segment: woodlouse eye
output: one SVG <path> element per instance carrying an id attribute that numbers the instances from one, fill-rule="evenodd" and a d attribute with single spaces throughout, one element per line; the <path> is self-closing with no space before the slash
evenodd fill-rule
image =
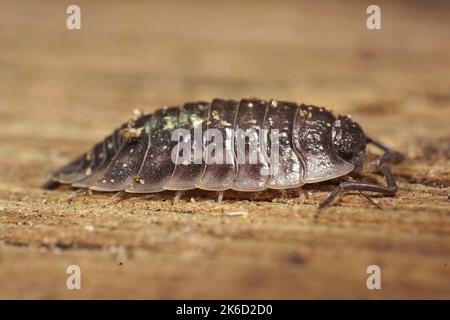
<path id="1" fill-rule="evenodd" d="M 364 159 L 364 153 L 366 145 L 366 139 L 364 133 L 359 125 L 352 121 L 347 117 L 340 117 L 333 125 L 332 132 L 332 137 L 333 145 L 338 154 L 345 160 L 353 163 L 357 167 L 361 165 Z"/>

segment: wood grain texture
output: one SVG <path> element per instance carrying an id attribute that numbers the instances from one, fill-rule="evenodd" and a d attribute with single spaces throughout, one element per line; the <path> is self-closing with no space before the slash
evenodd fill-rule
<path id="1" fill-rule="evenodd" d="M 450 22 L 445 2 L 381 2 L 383 30 L 369 32 L 365 27 L 367 2 L 258 1 L 232 2 L 191 1 L 79 2 L 82 12 L 82 31 L 67 31 L 64 1 L 2 1 L 0 5 L 0 285 L 0 298 L 410 298 L 450 298 L 450 208 L 449 203 L 450 159 Z M 401 188 L 395 198 L 374 198 L 383 210 L 376 209 L 356 194 L 340 198 L 336 205 L 317 215 L 315 206 L 333 186 L 305 190 L 309 197 L 302 205 L 291 192 L 287 198 L 268 192 L 243 198 L 236 193 L 226 193 L 224 203 L 216 204 L 214 194 L 191 192 L 175 205 L 169 192 L 143 199 L 135 196 L 112 206 L 110 195 L 97 194 L 68 199 L 69 190 L 43 191 L 39 187 L 51 171 L 87 149 L 130 116 L 134 107 L 151 111 L 157 107 L 216 97 L 233 98 L 253 97 L 283 99 L 326 106 L 341 114 L 349 113 L 371 134 L 406 154 L 407 160 L 393 169 Z M 82 269 L 82 290 L 66 290 L 66 267 L 77 263 Z M 382 271 L 382 290 L 366 289 L 367 265 L 378 264 Z M 366 179 L 383 183 L 382 177 L 370 172 Z M 229 214 L 238 211 L 248 212 L 242 215 Z"/>

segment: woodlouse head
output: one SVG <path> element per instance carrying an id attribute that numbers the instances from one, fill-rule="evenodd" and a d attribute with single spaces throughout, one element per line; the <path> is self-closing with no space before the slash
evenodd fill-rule
<path id="1" fill-rule="evenodd" d="M 366 137 L 361 127 L 357 123 L 352 121 L 349 117 L 343 116 L 339 116 L 337 120 L 334 123 L 332 129 L 332 137 L 333 145 L 339 156 L 355 165 L 356 168 L 361 168 L 364 164 L 364 158 L 366 147 Z"/>

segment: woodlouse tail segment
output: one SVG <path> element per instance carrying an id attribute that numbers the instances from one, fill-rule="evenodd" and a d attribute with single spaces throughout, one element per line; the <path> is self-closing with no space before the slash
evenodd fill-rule
<path id="1" fill-rule="evenodd" d="M 104 146 L 103 142 L 101 142 L 94 146 L 94 147 L 90 154 L 91 161 L 79 170 L 70 175 L 66 176 L 62 178 L 61 182 L 71 184 L 75 184 L 87 178 L 93 174 L 97 172 L 97 169 L 101 164 L 105 158 L 105 153 Z M 78 187 L 83 187 L 81 183 Z"/>
<path id="2" fill-rule="evenodd" d="M 82 188 L 89 188 L 93 182 L 97 180 L 100 175 L 106 168 L 110 163 L 117 151 L 117 147 L 116 149 L 113 142 L 113 136 L 111 135 L 104 140 L 98 150 L 94 149 L 94 160 L 90 163 L 88 168 L 83 172 L 81 174 L 82 178 L 72 184 L 73 187 Z"/>
<path id="3" fill-rule="evenodd" d="M 116 129 L 113 133 L 80 157 L 66 165 L 54 173 L 49 181 L 55 181 L 64 184 L 70 184 L 75 187 L 80 188 L 89 188 L 93 183 L 94 185 L 96 181 L 111 163 L 114 157 L 120 150 L 125 141 L 125 139 L 122 134 L 124 129 L 131 129 L 136 127 L 143 120 L 137 119 L 139 120 L 131 120 Z M 45 188 L 55 187 L 50 182 L 42 186 Z"/>
<path id="4" fill-rule="evenodd" d="M 137 120 L 128 123 L 115 130 L 114 133 L 103 141 L 103 145 L 104 155 L 101 162 L 92 161 L 88 167 L 89 173 L 81 180 L 72 184 L 75 187 L 89 188 L 93 190 L 109 192 L 121 191 L 128 185 L 130 181 L 129 177 L 133 170 L 137 171 L 136 166 L 139 167 L 142 159 L 139 159 L 140 156 L 134 157 L 134 152 L 143 149 L 142 155 L 147 147 L 147 139 L 145 138 L 144 125 L 149 118 L 146 114 Z M 133 137 L 127 136 L 127 132 L 133 132 Z"/>
<path id="5" fill-rule="evenodd" d="M 69 181 L 71 176 L 78 174 L 81 171 L 86 169 L 90 161 L 89 157 L 91 153 L 83 155 L 77 159 L 64 166 L 53 174 L 51 178 L 41 187 L 48 189 L 55 185 L 50 183 L 52 180 L 61 184 L 66 183 L 65 181 Z"/>
<path id="6" fill-rule="evenodd" d="M 148 137 L 144 134 L 138 139 L 124 142 L 118 153 L 114 157 L 108 167 L 91 183 L 90 188 L 93 190 L 110 192 L 121 191 L 128 187 L 133 181 L 134 176 L 137 174 L 140 168 L 146 152 L 148 144 Z"/>

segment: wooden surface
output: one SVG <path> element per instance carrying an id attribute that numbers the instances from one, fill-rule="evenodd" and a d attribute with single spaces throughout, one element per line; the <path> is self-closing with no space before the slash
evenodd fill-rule
<path id="1" fill-rule="evenodd" d="M 369 31 L 365 28 L 367 2 L 294 1 L 288 2 L 254 1 L 219 3 L 215 1 L 107 2 L 77 1 L 82 11 L 82 30 L 70 31 L 65 28 L 66 3 L 59 1 L 1 1 L 0 12 L 0 298 L 266 298 L 450 298 L 450 208 L 449 204 L 450 158 L 450 22 L 445 1 L 381 3 L 383 30 Z M 128 118 L 134 108 L 152 110 L 158 107 L 214 97 L 248 97 L 275 98 L 322 105 L 342 114 L 350 113 L 369 132 L 407 155 L 406 162 L 394 167 L 400 190 L 395 198 L 373 198 L 384 210 L 379 210 L 357 195 L 343 197 L 332 207 L 317 215 L 315 205 L 328 193 L 328 185 L 318 191 L 308 190 L 309 197 L 304 204 L 297 203 L 294 193 L 284 200 L 276 193 L 266 193 L 252 200 L 250 195 L 236 200 L 234 194 L 227 194 L 224 203 L 216 204 L 214 194 L 191 193 L 174 206 L 171 192 L 146 199 L 136 197 L 111 205 L 111 195 L 97 194 L 69 199 L 70 190 L 42 191 L 39 186 L 51 172 L 91 146 Z M 79 264 L 82 274 L 82 290 L 66 290 L 66 266 Z M 373 264 L 381 266 L 382 290 L 366 289 L 366 268 Z M 383 183 L 381 176 L 368 174 L 367 179 Z M 237 210 L 249 213 L 238 217 L 228 214 Z"/>

